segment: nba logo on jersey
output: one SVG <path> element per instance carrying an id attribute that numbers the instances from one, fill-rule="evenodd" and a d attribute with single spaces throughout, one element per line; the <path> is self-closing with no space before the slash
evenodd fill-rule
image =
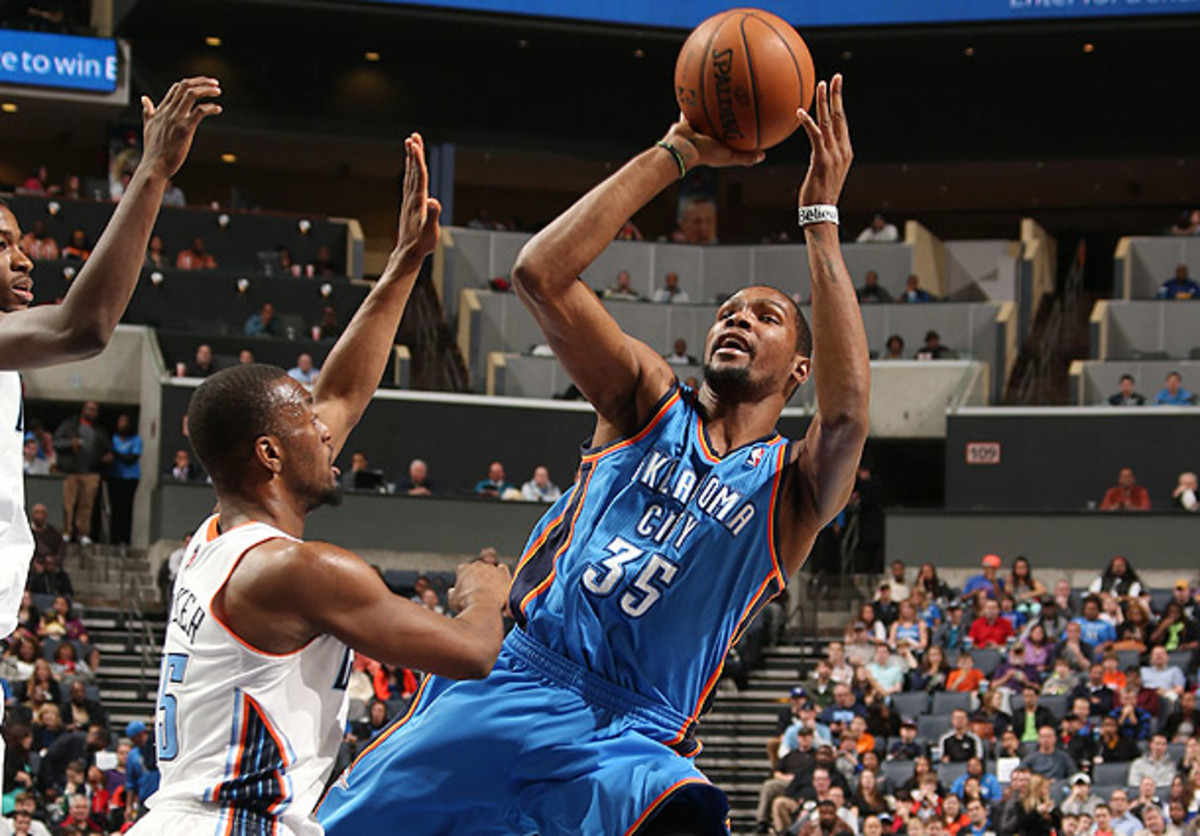
<path id="1" fill-rule="evenodd" d="M 765 453 L 765 449 L 762 445 L 757 445 L 749 451 L 745 464 L 745 468 L 750 469 L 757 467 L 761 461 Z"/>

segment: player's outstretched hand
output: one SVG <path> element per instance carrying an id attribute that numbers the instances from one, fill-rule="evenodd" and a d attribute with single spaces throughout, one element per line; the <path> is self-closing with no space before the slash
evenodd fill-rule
<path id="1" fill-rule="evenodd" d="M 405 169 L 396 252 L 401 260 L 402 269 L 418 269 L 423 259 L 436 248 L 439 235 L 439 221 L 441 206 L 437 199 L 429 197 L 428 176 L 423 139 L 419 133 L 412 133 L 405 141 Z"/>
<path id="2" fill-rule="evenodd" d="M 797 113 L 812 145 L 810 168 L 799 191 L 799 206 L 808 206 L 824 204 L 836 206 L 853 157 L 848 125 L 843 104 L 843 77 L 837 73 L 829 84 L 823 81 L 818 84 L 815 96 L 816 120 L 802 108 Z"/>
<path id="3" fill-rule="evenodd" d="M 144 148 L 142 162 L 152 172 L 167 178 L 174 176 L 188 155 L 196 130 L 204 118 L 222 113 L 222 106 L 207 100 L 221 95 L 220 83 L 215 79 L 207 77 L 194 77 L 175 82 L 157 106 L 146 96 L 141 98 L 144 126 Z"/>
<path id="4" fill-rule="evenodd" d="M 671 126 L 663 140 L 673 145 L 683 156 L 686 166 L 689 170 L 698 165 L 714 167 L 753 166 L 766 158 L 762 151 L 738 151 L 711 137 L 700 133 L 688 123 L 681 113 L 679 120 Z"/>
<path id="5" fill-rule="evenodd" d="M 508 567 L 504 565 L 492 565 L 478 561 L 458 566 L 455 586 L 449 590 L 449 603 L 453 611 L 459 612 L 473 605 L 494 606 L 498 612 L 503 609 L 507 599 L 511 578 Z"/>

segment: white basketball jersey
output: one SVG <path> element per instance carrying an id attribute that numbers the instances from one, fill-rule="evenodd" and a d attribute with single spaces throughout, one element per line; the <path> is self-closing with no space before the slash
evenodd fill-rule
<path id="1" fill-rule="evenodd" d="M 154 808 L 174 802 L 206 807 L 220 814 L 230 833 L 276 833 L 277 823 L 296 835 L 323 833 L 311 814 L 329 775 L 344 732 L 351 651 L 333 636 L 321 635 L 300 650 L 282 655 L 256 650 L 236 635 L 213 612 L 212 601 L 250 549 L 270 539 L 296 539 L 265 523 L 247 523 L 219 535 L 217 515 L 207 519 L 189 542 L 175 583 L 161 666 L 155 738 L 162 784 L 148 804 Z"/>
<path id="2" fill-rule="evenodd" d="M 23 458 L 24 426 L 23 404 L 20 376 L 17 371 L 0 371 L 0 636 L 7 636 L 16 628 L 20 604 L 34 550 L 34 541 L 25 515 L 24 472 Z"/>

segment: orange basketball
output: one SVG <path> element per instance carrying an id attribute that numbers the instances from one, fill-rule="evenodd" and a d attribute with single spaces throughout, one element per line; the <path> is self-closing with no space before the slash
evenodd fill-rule
<path id="1" fill-rule="evenodd" d="M 772 13 L 756 9 L 740 8 L 719 13 L 702 22 L 686 40 L 678 57 L 675 72 L 676 99 L 686 119 L 697 130 L 739 150 L 762 150 L 782 142 L 800 126 L 795 110 L 811 106 L 816 83 L 814 65 L 806 44 L 792 26 Z"/>

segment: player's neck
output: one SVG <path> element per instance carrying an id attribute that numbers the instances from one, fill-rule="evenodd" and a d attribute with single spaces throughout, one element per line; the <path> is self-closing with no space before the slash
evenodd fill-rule
<path id="1" fill-rule="evenodd" d="M 777 394 L 767 394 L 757 399 L 735 400 L 721 397 L 707 385 L 703 385 L 698 394 L 698 402 L 709 441 L 718 455 L 724 455 L 729 451 L 764 437 L 775 429 L 783 407 L 783 398 Z"/>
<path id="2" fill-rule="evenodd" d="M 265 491 L 258 496 L 248 497 L 220 494 L 218 504 L 220 516 L 219 526 L 222 533 L 240 525 L 251 522 L 260 522 L 276 528 L 293 537 L 302 538 L 306 514 L 293 498 L 282 496 L 274 492 Z"/>

